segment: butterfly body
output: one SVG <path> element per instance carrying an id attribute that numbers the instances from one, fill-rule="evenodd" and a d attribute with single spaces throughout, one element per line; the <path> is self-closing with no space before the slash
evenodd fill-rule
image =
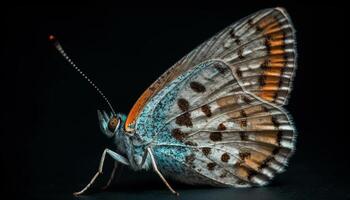
<path id="1" fill-rule="evenodd" d="M 265 185 L 286 167 L 289 158 L 294 152 L 296 133 L 292 120 L 284 108 L 290 91 L 296 65 L 295 31 L 288 15 L 283 8 L 273 8 L 259 11 L 226 28 L 188 54 L 168 70 L 145 91 L 134 105 L 128 116 L 120 114 L 108 116 L 105 112 L 99 114 L 101 130 L 109 136 L 113 136 L 116 144 L 116 153 L 106 149 L 101 159 L 102 164 L 106 152 L 118 162 L 128 165 L 135 170 L 147 170 L 153 168 L 172 192 L 176 193 L 161 174 L 191 184 L 205 184 L 217 186 L 247 187 Z M 79 193 L 84 192 L 90 184 Z"/>

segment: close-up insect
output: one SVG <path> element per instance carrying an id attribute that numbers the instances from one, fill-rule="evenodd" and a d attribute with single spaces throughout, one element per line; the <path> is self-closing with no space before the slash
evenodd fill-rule
<path id="1" fill-rule="evenodd" d="M 292 199 L 349 199 L 347 149 L 349 137 L 345 128 L 346 86 L 345 40 L 346 6 L 327 4 L 310 4 L 292 1 L 260 1 L 248 0 L 231 2 L 232 5 L 213 2 L 209 5 L 177 5 L 165 7 L 133 5 L 129 7 L 120 5 L 71 5 L 67 6 L 21 5 L 6 8 L 0 13 L 5 21 L 2 26 L 6 37 L 2 38 L 1 52 L 5 81 L 2 99 L 11 101 L 2 104 L 4 118 L 1 143 L 1 166 L 5 176 L 2 180 L 1 192 L 6 199 L 104 199 L 136 199 L 140 200 L 175 199 L 228 199 L 267 199 L 271 200 Z"/>
<path id="2" fill-rule="evenodd" d="M 245 187 L 266 185 L 274 176 L 284 170 L 290 157 L 294 150 L 296 132 L 290 117 L 282 107 L 286 102 L 291 89 L 296 63 L 295 31 L 289 16 L 284 8 L 273 8 L 259 11 L 231 25 L 202 44 L 183 58 L 168 70 L 145 91 L 132 108 L 128 116 L 115 112 L 111 104 L 101 91 L 76 65 L 67 55 L 58 41 L 51 34 L 49 38 L 62 55 L 102 96 L 110 108 L 110 112 L 98 111 L 98 116 L 102 132 L 115 141 L 115 149 L 107 149 L 103 151 L 98 171 L 87 186 L 74 194 L 79 195 L 85 192 L 102 172 L 106 154 L 116 161 L 111 177 L 111 181 L 118 165 L 128 165 L 132 170 L 153 169 L 172 193 L 178 195 L 163 175 L 191 184 L 207 184 L 215 186 L 224 186 Z"/>

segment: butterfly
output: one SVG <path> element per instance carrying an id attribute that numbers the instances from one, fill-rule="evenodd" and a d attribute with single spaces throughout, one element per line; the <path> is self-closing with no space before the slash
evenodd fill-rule
<path id="1" fill-rule="evenodd" d="M 135 170 L 154 170 L 172 193 L 178 194 L 171 186 L 165 176 L 189 184 L 202 184 L 216 186 L 249 187 L 266 185 L 279 173 L 283 172 L 295 148 L 296 132 L 290 116 L 282 106 L 286 104 L 292 85 L 296 64 L 296 46 L 295 31 L 287 11 L 279 7 L 259 11 L 229 26 L 199 46 L 176 63 L 155 81 L 138 99 L 127 116 L 120 113 L 115 113 L 109 101 L 99 89 L 87 76 L 83 75 L 97 90 L 107 102 L 112 111 L 109 115 L 106 111 L 97 111 L 102 132 L 115 141 L 115 150 L 107 149 L 103 152 L 98 172 L 84 189 L 74 194 L 78 195 L 84 193 L 102 172 L 105 156 L 109 154 L 115 161 L 115 167 L 107 185 L 112 181 L 118 165 L 126 165 Z M 81 72 L 65 53 L 61 45 L 56 41 L 56 47 L 77 70 Z"/>

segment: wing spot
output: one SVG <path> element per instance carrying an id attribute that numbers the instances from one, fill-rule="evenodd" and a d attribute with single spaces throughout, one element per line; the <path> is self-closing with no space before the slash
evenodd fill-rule
<path id="1" fill-rule="evenodd" d="M 182 140 L 183 140 L 186 135 L 180 130 L 180 129 L 176 128 L 172 130 L 172 136 L 176 139 L 181 141 Z"/>
<path id="2" fill-rule="evenodd" d="M 227 172 L 225 170 L 220 176 L 220 178 L 225 178 L 227 176 Z"/>
<path id="3" fill-rule="evenodd" d="M 268 68 L 269 64 L 269 60 L 268 59 L 266 60 L 265 61 L 261 63 L 260 67 L 262 71 L 266 71 Z"/>
<path id="4" fill-rule="evenodd" d="M 280 149 L 280 147 L 278 147 L 274 148 L 274 150 L 272 152 L 273 155 L 275 155 L 279 153 Z"/>
<path id="5" fill-rule="evenodd" d="M 193 142 L 189 141 L 185 142 L 185 145 L 192 146 L 197 146 L 197 144 Z"/>
<path id="6" fill-rule="evenodd" d="M 180 125 L 181 126 L 192 127 L 193 125 L 191 120 L 190 113 L 187 112 L 177 117 L 176 118 L 176 124 Z"/>
<path id="7" fill-rule="evenodd" d="M 235 39 L 235 43 L 238 45 L 242 44 L 241 43 L 241 40 L 238 38 L 239 37 L 235 35 L 235 33 L 233 29 L 231 29 L 229 33 L 231 38 L 234 38 Z"/>
<path id="8" fill-rule="evenodd" d="M 278 127 L 280 124 L 276 118 L 274 117 L 272 117 L 272 122 L 275 127 Z"/>
<path id="9" fill-rule="evenodd" d="M 264 44 L 268 52 L 270 51 L 271 43 L 271 36 L 269 35 L 265 35 L 265 40 Z"/>
<path id="10" fill-rule="evenodd" d="M 238 154 L 240 155 L 239 156 L 242 161 L 245 160 L 245 159 L 250 157 L 252 155 L 248 152 L 242 152 Z"/>
<path id="11" fill-rule="evenodd" d="M 213 141 L 221 141 L 222 139 L 222 133 L 220 132 L 211 132 L 209 138 Z"/>
<path id="12" fill-rule="evenodd" d="M 198 93 L 202 93 L 206 91 L 206 90 L 205 86 L 200 83 L 196 82 L 190 82 L 190 86 L 192 90 Z"/>
<path id="13" fill-rule="evenodd" d="M 214 66 L 215 68 L 219 73 L 224 75 L 227 71 L 228 69 L 227 68 L 222 66 L 219 64 L 215 64 Z"/>
<path id="14" fill-rule="evenodd" d="M 246 171 L 248 172 L 248 174 L 247 179 L 250 180 L 259 173 L 255 172 L 257 171 L 251 170 Z"/>
<path id="15" fill-rule="evenodd" d="M 181 112 L 182 110 L 183 112 L 188 111 L 189 107 L 189 102 L 185 99 L 182 98 L 178 99 L 177 103 L 179 108 L 180 108 Z"/>
<path id="16" fill-rule="evenodd" d="M 266 158 L 258 168 L 258 170 L 262 170 L 264 168 L 268 167 L 269 162 L 274 158 L 271 156 L 267 158 Z"/>
<path id="17" fill-rule="evenodd" d="M 233 29 L 232 28 L 229 32 L 229 33 L 232 38 L 236 37 Z"/>
<path id="18" fill-rule="evenodd" d="M 247 117 L 247 115 L 245 111 L 243 110 L 242 109 L 240 115 L 243 117 Z"/>
<path id="19" fill-rule="evenodd" d="M 254 24 L 252 19 L 250 19 L 246 22 L 251 26 L 255 25 Z"/>
<path id="20" fill-rule="evenodd" d="M 243 100 L 246 104 L 250 104 L 251 103 L 251 99 L 246 96 L 243 96 Z"/>
<path id="21" fill-rule="evenodd" d="M 246 133 L 244 132 L 239 132 L 240 138 L 243 142 L 244 141 L 248 140 L 248 137 Z"/>
<path id="22" fill-rule="evenodd" d="M 241 128 L 246 128 L 247 126 L 247 121 L 248 120 L 244 119 L 240 121 L 240 124 Z"/>
<path id="23" fill-rule="evenodd" d="M 189 164 L 192 165 L 194 160 L 195 160 L 195 156 L 193 154 L 189 154 L 191 155 L 186 156 L 185 160 L 187 161 L 185 162 Z"/>
<path id="24" fill-rule="evenodd" d="M 207 165 L 208 170 L 212 171 L 217 164 L 213 162 L 209 163 Z"/>
<path id="25" fill-rule="evenodd" d="M 238 69 L 235 71 L 235 72 L 239 79 L 240 78 L 242 77 L 242 71 Z"/>
<path id="26" fill-rule="evenodd" d="M 206 104 L 207 105 L 203 105 L 201 108 L 202 112 L 208 117 L 211 117 L 212 115 L 212 113 L 210 109 L 210 106 Z"/>
<path id="27" fill-rule="evenodd" d="M 222 123 L 221 122 L 217 128 L 220 132 L 221 131 L 226 130 L 226 126 Z"/>
<path id="28" fill-rule="evenodd" d="M 237 37 L 235 41 L 237 45 L 241 45 L 241 40 L 238 38 Z"/>
<path id="29" fill-rule="evenodd" d="M 243 55 L 243 50 L 241 49 L 239 49 L 237 53 L 239 59 L 244 59 L 245 57 Z"/>
<path id="30" fill-rule="evenodd" d="M 229 157 L 228 153 L 224 153 L 223 155 L 222 153 L 221 160 L 223 162 L 228 162 L 229 158 L 230 160 L 230 155 Z"/>
<path id="31" fill-rule="evenodd" d="M 204 147 L 203 149 L 202 147 L 202 151 L 205 156 L 208 156 L 211 152 L 211 148 L 207 147 Z"/>

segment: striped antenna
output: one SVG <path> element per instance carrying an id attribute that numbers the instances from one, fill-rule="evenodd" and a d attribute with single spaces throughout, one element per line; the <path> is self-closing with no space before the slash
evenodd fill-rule
<path id="1" fill-rule="evenodd" d="M 76 65 L 65 52 L 63 48 L 57 39 L 54 35 L 49 35 L 49 41 L 53 42 L 54 47 L 58 50 L 58 51 L 71 66 L 83 77 L 91 84 L 102 97 L 106 102 L 110 108 L 114 116 L 116 116 L 116 114 L 111 104 L 108 99 L 104 94 L 86 74 L 78 67 Z"/>

